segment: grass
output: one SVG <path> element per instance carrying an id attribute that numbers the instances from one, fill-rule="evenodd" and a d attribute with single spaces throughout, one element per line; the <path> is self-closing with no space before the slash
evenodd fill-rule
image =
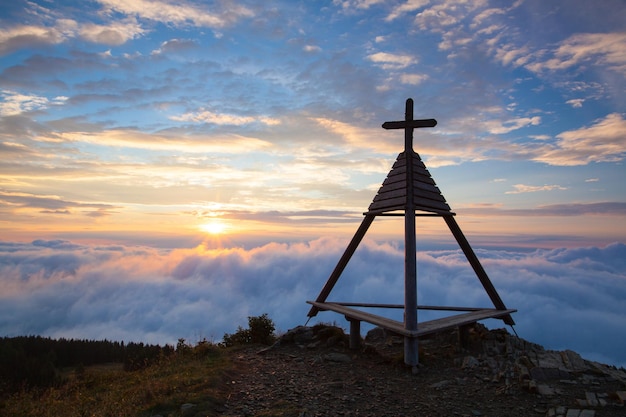
<path id="1" fill-rule="evenodd" d="M 159 363 L 141 370 L 129 372 L 124 371 L 121 364 L 112 364 L 87 367 L 82 370 L 66 370 L 63 375 L 64 382 L 57 387 L 39 391 L 33 390 L 21 392 L 0 400 L 0 415 L 8 417 L 54 417 L 58 416 L 77 417 L 126 417 L 130 416 L 147 417 L 158 414 L 163 415 L 182 416 L 181 405 L 188 403 L 194 404 L 191 415 L 217 416 L 227 395 L 225 382 L 235 369 L 228 349 L 215 347 L 196 354 L 177 355 L 162 359 Z"/>

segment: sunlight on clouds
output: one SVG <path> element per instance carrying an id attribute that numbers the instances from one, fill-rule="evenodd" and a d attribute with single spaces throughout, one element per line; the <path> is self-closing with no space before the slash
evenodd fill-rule
<path id="1" fill-rule="evenodd" d="M 107 146 L 146 149 L 157 151 L 170 151 L 196 153 L 201 152 L 235 153 L 250 152 L 265 148 L 272 147 L 271 143 L 255 138 L 246 137 L 238 135 L 224 135 L 215 137 L 207 136 L 188 137 L 174 136 L 167 136 L 160 134 L 152 134 L 134 130 L 115 129 L 98 132 L 66 132 L 58 135 L 62 140 L 73 142 L 85 142 L 101 146 Z"/>
<path id="2" fill-rule="evenodd" d="M 123 44 L 132 39 L 138 38 L 146 32 L 134 18 L 127 18 L 127 19 L 110 23 L 107 25 L 102 25 L 90 23 L 86 23 L 80 27 L 79 34 L 84 39 L 95 43 L 113 46 L 118 46 Z"/>
<path id="3" fill-rule="evenodd" d="M 540 72 L 544 70 L 564 70 L 578 64 L 585 62 L 604 64 L 616 71 L 626 74 L 626 32 L 624 33 L 588 33 L 576 34 L 563 41 L 553 53 L 554 57 L 544 61 L 533 62 L 525 67 L 534 72 Z"/>
<path id="4" fill-rule="evenodd" d="M 490 133 L 495 134 L 505 134 L 510 132 L 516 130 L 532 125 L 539 125 L 541 122 L 541 116 L 534 116 L 532 117 L 528 117 L 512 119 L 503 121 L 497 120 L 485 121 L 483 123 L 485 127 Z"/>
<path id="5" fill-rule="evenodd" d="M 361 148 L 374 149 L 380 152 L 387 153 L 396 153 L 399 149 L 398 145 L 388 144 L 373 137 L 378 132 L 373 132 L 372 129 L 361 128 L 341 121 L 325 118 L 310 118 L 329 131 L 341 136 L 346 142 L 349 145 Z"/>
<path id="6" fill-rule="evenodd" d="M 626 135 L 626 121 L 621 114 L 613 113 L 598 121 L 590 127 L 561 133 L 557 135 L 558 142 L 553 145 L 546 145 L 539 155 L 532 159 L 553 165 L 569 166 L 584 165 L 593 162 L 615 162 L 622 161 L 626 155 Z"/>
<path id="7" fill-rule="evenodd" d="M 584 103 L 585 99 L 573 99 L 566 101 L 566 103 L 571 105 L 574 108 L 582 108 Z"/>
<path id="8" fill-rule="evenodd" d="M 382 52 L 378 52 L 367 56 L 368 59 L 378 65 L 385 70 L 396 70 L 403 69 L 413 64 L 417 64 L 417 59 L 411 55 L 405 55 L 388 53 Z"/>
<path id="9" fill-rule="evenodd" d="M 0 314 L 7 319 L 0 323 L 0 330 L 4 335 L 32 334 L 84 338 L 116 338 L 122 335 L 128 340 L 165 344 L 200 333 L 218 336 L 230 331 L 247 317 L 267 312 L 281 332 L 304 323 L 309 306 L 304 301 L 315 298 L 345 248 L 346 239 L 322 238 L 296 243 L 269 243 L 245 249 L 241 247 L 217 248 L 204 244 L 189 248 L 162 250 L 134 245 L 84 245 L 65 240 L 35 240 L 30 243 L 0 242 Z M 619 366 L 626 364 L 626 322 L 623 309 L 626 286 L 624 274 L 626 246 L 618 242 L 601 247 L 564 248 L 531 250 L 474 249 L 506 305 L 519 311 L 515 316 L 517 330 L 523 337 L 550 348 L 565 348 L 604 355 Z M 401 302 L 403 293 L 402 245 L 396 241 L 377 241 L 366 238 L 359 246 L 331 294 L 331 300 L 392 303 Z M 423 249 L 418 252 L 418 296 L 421 304 L 487 306 L 489 300 L 460 249 Z M 570 328 L 554 337 L 554 329 L 563 327 L 562 314 L 577 318 Z M 321 321 L 340 319 L 337 315 L 326 311 L 314 319 Z M 181 312 L 180 305 L 193 306 Z M 553 314 L 555 307 L 561 314 Z"/>
<path id="10" fill-rule="evenodd" d="M 0 97 L 2 98 L 2 102 L 0 102 L 0 116 L 12 116 L 33 111 L 43 110 L 52 105 L 63 105 L 68 99 L 68 97 L 62 96 L 58 96 L 51 99 L 51 100 L 45 97 L 33 95 L 28 95 L 8 90 L 2 90 Z"/>
<path id="11" fill-rule="evenodd" d="M 208 7 L 182 1 L 171 2 L 167 1 L 129 0 L 98 0 L 99 3 L 112 10 L 130 15 L 135 15 L 141 18 L 182 26 L 190 24 L 201 27 L 222 28 L 233 23 L 242 18 L 248 18 L 254 15 L 250 9 L 230 2 L 223 3 L 224 9 L 216 12 L 209 12 Z"/>
<path id="12" fill-rule="evenodd" d="M 0 28 L 0 55 L 7 54 L 15 50 L 33 45 L 59 44 L 66 40 L 67 34 L 58 28 L 29 25 L 16 25 L 18 26 Z"/>
<path id="13" fill-rule="evenodd" d="M 534 186 L 522 184 L 516 184 L 512 186 L 516 189 L 513 191 L 508 191 L 504 194 L 514 194 L 527 193 L 544 191 L 563 190 L 567 190 L 567 187 L 563 187 L 559 185 L 552 185 Z"/>
<path id="14" fill-rule="evenodd" d="M 170 119 L 176 121 L 188 121 L 200 123 L 208 123 L 222 125 L 229 125 L 238 126 L 253 123 L 260 123 L 268 125 L 277 125 L 281 123 L 279 119 L 261 116 L 243 116 L 205 111 L 186 113 L 179 116 L 170 116 Z"/>
<path id="15" fill-rule="evenodd" d="M 404 4 L 396 5 L 385 19 L 387 21 L 391 21 L 405 14 L 419 9 L 429 4 L 431 0 L 407 0 Z"/>
<path id="16" fill-rule="evenodd" d="M 341 6 L 344 10 L 361 9 L 367 9 L 374 5 L 381 3 L 384 3 L 385 0 L 333 0 L 333 4 Z"/>
<path id="17" fill-rule="evenodd" d="M 418 85 L 427 80 L 428 80 L 429 76 L 425 74 L 402 74 L 400 77 L 400 81 L 404 84 L 414 85 Z"/>

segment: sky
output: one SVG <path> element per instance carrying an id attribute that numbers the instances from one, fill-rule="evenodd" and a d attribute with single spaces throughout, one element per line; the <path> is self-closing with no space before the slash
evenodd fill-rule
<path id="1" fill-rule="evenodd" d="M 306 300 L 315 299 L 404 144 L 402 131 L 381 129 L 382 122 L 403 119 L 405 99 L 415 100 L 415 118 L 436 118 L 437 127 L 415 130 L 414 144 L 508 308 L 518 308 L 514 316 L 520 336 L 554 349 L 569 348 L 606 363 L 626 365 L 626 263 L 626 4 L 621 0 L 586 1 L 496 0 L 194 1 L 103 0 L 87 1 L 15 0 L 0 6 L 0 335 L 30 334 L 168 342 L 182 338 L 219 337 L 246 323 L 246 317 L 268 312 L 282 331 L 306 321 Z M 381 302 L 402 299 L 403 226 L 400 219 L 377 219 L 333 293 L 336 300 Z M 418 220 L 418 301 L 423 304 L 480 304 L 484 295 L 440 218 Z M 320 321 L 344 320 L 331 313 L 319 313 Z"/>

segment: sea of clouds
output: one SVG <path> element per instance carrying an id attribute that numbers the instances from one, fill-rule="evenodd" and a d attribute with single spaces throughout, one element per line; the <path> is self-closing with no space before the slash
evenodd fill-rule
<path id="1" fill-rule="evenodd" d="M 271 243 L 252 248 L 211 249 L 204 247 L 169 250 L 137 246 L 82 245 L 63 240 L 37 240 L 30 243 L 0 242 L 0 336 L 39 335 L 54 337 L 120 340 L 174 345 L 180 337 L 194 343 L 204 338 L 218 342 L 223 335 L 247 326 L 247 317 L 267 313 L 281 332 L 306 322 L 309 306 L 305 301 L 315 299 L 345 248 L 346 240 L 337 238 L 323 238 L 300 243 Z M 476 249 L 477 255 L 508 308 L 515 308 L 516 330 L 520 337 L 555 350 L 573 349 L 588 359 L 626 367 L 626 244 L 615 243 L 601 247 L 526 250 Z M 359 247 L 328 300 L 403 304 L 404 252 L 401 243 L 365 240 Z M 418 298 L 421 305 L 436 305 L 492 307 L 491 303 L 460 249 L 432 249 L 418 252 Z M 321 312 L 311 322 L 334 322 L 348 328 L 343 317 L 331 312 Z M 502 321 L 490 320 L 485 322 L 490 328 L 504 327 Z M 401 310 L 377 313 L 401 319 Z M 419 321 L 434 317 L 432 313 L 420 311 Z"/>

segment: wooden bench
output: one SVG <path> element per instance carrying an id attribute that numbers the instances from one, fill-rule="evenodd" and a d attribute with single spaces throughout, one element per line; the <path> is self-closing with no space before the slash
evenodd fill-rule
<path id="1" fill-rule="evenodd" d="M 404 323 L 363 311 L 349 307 L 342 303 L 308 301 L 306 302 L 323 311 L 333 311 L 344 315 L 350 323 L 350 347 L 354 348 L 358 347 L 360 332 L 360 322 L 363 321 L 380 327 L 403 336 L 411 338 L 415 338 L 439 332 L 448 329 L 465 326 L 489 318 L 503 318 L 518 310 L 512 309 L 506 309 L 502 310 L 490 308 L 479 309 L 473 308 L 467 308 L 468 312 L 418 323 L 418 330 L 409 330 L 404 328 Z M 440 310 L 445 310 L 445 308 L 437 308 Z M 453 308 L 455 311 L 459 308 Z"/>

